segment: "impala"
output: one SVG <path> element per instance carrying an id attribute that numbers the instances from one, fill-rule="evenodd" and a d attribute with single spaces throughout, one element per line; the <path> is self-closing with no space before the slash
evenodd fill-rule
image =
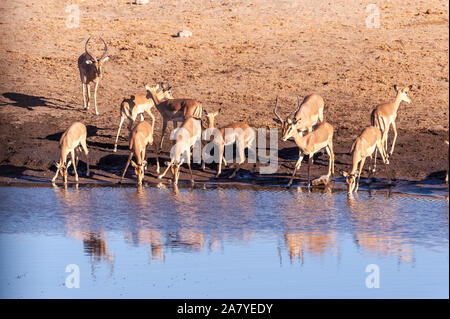
<path id="1" fill-rule="evenodd" d="M 159 154 L 163 144 L 164 137 L 168 122 L 172 120 L 174 127 L 178 127 L 178 124 L 183 122 L 187 119 L 191 117 L 201 120 L 202 112 L 202 105 L 197 101 L 193 99 L 170 99 L 163 101 L 159 99 L 154 89 L 150 88 L 149 91 L 155 104 L 157 109 L 161 115 L 163 119 L 161 138 L 159 145 L 157 145 L 157 173 L 161 172 L 160 171 L 159 158 Z"/>
<path id="2" fill-rule="evenodd" d="M 101 38 L 104 44 L 104 51 L 100 58 L 96 59 L 93 55 L 89 53 L 87 49 L 90 38 L 90 36 L 85 44 L 85 51 L 78 59 L 78 66 L 80 74 L 82 85 L 82 90 L 84 106 L 85 111 L 89 109 L 90 97 L 90 88 L 89 84 L 94 81 L 94 96 L 95 114 L 98 116 L 96 95 L 99 82 L 102 77 L 102 69 L 103 63 L 107 61 L 110 57 L 106 56 L 108 49 L 106 42 Z"/>
<path id="3" fill-rule="evenodd" d="M 60 162 L 55 163 L 57 170 L 55 175 L 52 180 L 54 183 L 60 171 L 65 184 L 67 184 L 68 169 L 73 162 L 75 177 L 76 182 L 78 182 L 78 175 L 76 167 L 78 162 L 78 154 L 75 159 L 75 150 L 77 147 L 79 151 L 83 150 L 85 154 L 86 158 L 87 170 L 87 176 L 91 175 L 90 174 L 89 168 L 88 151 L 86 143 L 87 130 L 85 125 L 79 122 L 74 122 L 62 135 L 59 142 L 61 151 L 60 156 Z M 66 164 L 67 156 L 70 152 L 71 158 Z"/>
<path id="4" fill-rule="evenodd" d="M 304 98 L 303 102 L 300 103 L 300 99 L 297 95 L 298 104 L 297 109 L 288 116 L 283 120 L 277 112 L 278 102 L 278 98 L 277 96 L 274 111 L 274 113 L 278 119 L 274 119 L 277 123 L 281 124 L 282 130 L 282 136 L 288 128 L 295 120 L 297 130 L 302 131 L 306 131 L 311 132 L 314 126 L 320 122 L 323 122 L 324 118 L 323 119 L 324 102 L 323 98 L 317 94 L 312 94 Z"/>
<path id="5" fill-rule="evenodd" d="M 448 183 L 448 168 L 446 172 L 445 182 Z M 447 140 L 444 142 L 448 145 L 449 145 L 449 141 Z"/>
<path id="6" fill-rule="evenodd" d="M 171 152 L 171 159 L 167 166 L 166 170 L 162 174 L 158 176 L 159 180 L 163 178 L 170 168 L 174 179 L 174 185 L 177 185 L 179 176 L 179 168 L 183 163 L 185 159 L 189 169 L 191 177 L 192 184 L 194 181 L 192 173 L 190 161 L 191 153 L 191 149 L 195 144 L 196 142 L 201 140 L 201 120 L 193 117 L 188 117 L 183 123 L 180 128 L 177 128 L 174 133 L 176 134 L 176 142 Z"/>
<path id="7" fill-rule="evenodd" d="M 353 191 L 358 192 L 360 176 L 367 157 L 372 158 L 372 155 L 376 149 L 380 152 L 384 164 L 389 164 L 386 152 L 382 142 L 382 135 L 380 129 L 374 126 L 369 126 L 363 130 L 361 134 L 356 138 L 351 147 L 350 153 L 352 154 L 352 169 L 350 173 L 343 171 L 343 176 L 346 177 L 346 181 L 348 185 L 348 192 L 350 195 Z M 358 169 L 358 163 L 359 165 L 359 172 Z M 372 170 L 368 169 L 371 173 Z M 375 161 L 374 165 L 376 165 Z"/>
<path id="8" fill-rule="evenodd" d="M 412 89 L 412 84 L 402 89 L 398 89 L 397 85 L 394 85 L 394 89 L 397 94 L 395 101 L 392 103 L 387 103 L 378 105 L 371 113 L 371 125 L 379 127 L 381 131 L 382 135 L 382 139 L 386 152 L 388 148 L 388 134 L 391 124 L 394 132 L 394 137 L 393 141 L 389 155 L 393 154 L 395 144 L 397 137 L 397 130 L 395 121 L 397 116 L 398 109 L 401 102 L 404 101 L 409 104 L 412 102 L 408 96 L 408 92 Z"/>
<path id="9" fill-rule="evenodd" d="M 121 177 L 120 183 L 121 183 L 129 166 L 130 162 L 134 168 L 138 181 L 138 185 L 142 185 L 142 183 L 147 165 L 145 158 L 146 149 L 148 144 L 153 144 L 153 129 L 152 125 L 145 121 L 138 123 L 130 134 L 130 139 L 129 144 L 130 154 L 127 161 L 124 171 Z M 136 162 L 132 161 L 133 153 L 136 158 Z"/>
<path id="10" fill-rule="evenodd" d="M 121 117 L 113 151 L 116 152 L 118 140 L 120 133 L 121 128 L 125 120 L 128 119 L 130 122 L 129 126 L 129 130 L 131 130 L 133 124 L 136 120 L 139 114 L 142 122 L 144 119 L 143 112 L 147 113 L 152 119 L 152 127 L 154 127 L 155 118 L 151 110 L 155 105 L 150 93 L 150 91 L 152 88 L 155 92 L 161 89 L 163 90 L 157 93 L 159 99 L 162 100 L 172 99 L 173 97 L 170 91 L 170 84 L 168 84 L 167 88 L 164 88 L 162 82 L 158 82 L 156 86 L 151 87 L 145 84 L 146 94 L 131 95 L 131 96 L 122 100 L 120 109 L 120 113 Z"/>
<path id="11" fill-rule="evenodd" d="M 219 157 L 218 158 L 218 169 L 216 177 L 219 177 L 221 173 L 222 162 L 227 165 L 224 155 L 224 149 L 225 145 L 231 145 L 235 143 L 237 144 L 237 149 L 239 157 L 239 161 L 233 173 L 228 178 L 233 178 L 239 170 L 241 165 L 245 160 L 245 149 L 247 148 L 253 150 L 255 139 L 256 141 L 256 134 L 255 130 L 245 123 L 241 122 L 237 122 L 229 124 L 220 128 L 215 128 L 214 124 L 215 118 L 220 113 L 220 109 L 218 112 L 208 113 L 206 110 L 205 113 L 208 119 L 208 128 L 203 132 L 205 141 L 209 136 L 213 135 L 211 142 L 218 146 Z M 256 168 L 256 162 L 253 167 Z"/>
<path id="12" fill-rule="evenodd" d="M 290 180 L 287 186 L 290 187 L 295 176 L 297 170 L 300 169 L 302 158 L 303 160 L 304 155 L 309 155 L 308 166 L 308 188 L 310 185 L 310 167 L 313 161 L 314 154 L 324 148 L 325 148 L 329 158 L 329 167 L 327 177 L 334 173 L 334 163 L 333 140 L 334 129 L 332 125 L 326 122 L 320 123 L 315 130 L 309 133 L 305 136 L 302 136 L 302 132 L 299 132 L 296 127 L 296 120 L 294 119 L 291 123 L 287 125 L 286 130 L 282 138 L 283 141 L 287 141 L 289 138 L 293 137 L 299 149 L 299 158 L 295 165 L 294 171 Z"/>

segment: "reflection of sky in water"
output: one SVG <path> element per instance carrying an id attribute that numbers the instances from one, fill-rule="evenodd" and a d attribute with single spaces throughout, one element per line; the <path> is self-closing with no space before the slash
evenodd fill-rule
<path id="1" fill-rule="evenodd" d="M 0 297 L 87 297 L 188 298 L 203 297 L 256 298 L 348 297 L 448 297 L 448 202 L 442 198 L 394 194 L 387 198 L 386 192 L 361 192 L 358 199 L 348 200 L 346 193 L 305 193 L 273 187 L 268 188 L 236 187 L 180 189 L 96 187 L 89 188 L 1 187 L 0 192 Z M 381 289 L 365 289 L 365 266 L 373 263 L 380 266 Z M 67 289 L 64 285 L 67 274 L 64 267 L 69 264 L 78 264 L 81 272 L 80 289 Z"/>

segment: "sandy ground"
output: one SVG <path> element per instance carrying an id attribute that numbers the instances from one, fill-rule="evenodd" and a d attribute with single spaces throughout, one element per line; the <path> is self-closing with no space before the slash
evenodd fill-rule
<path id="1" fill-rule="evenodd" d="M 398 179 L 417 181 L 432 178 L 443 180 L 448 158 L 448 148 L 443 141 L 448 138 L 449 72 L 449 14 L 447 1 L 428 0 L 424 1 L 288 1 L 238 0 L 151 1 L 148 5 L 136 6 L 129 1 L 73 1 L 80 8 L 79 28 L 67 28 L 66 1 L 0 1 L 0 33 L 1 37 L 0 66 L 0 181 L 20 180 L 25 181 L 50 180 L 55 170 L 54 162 L 59 156 L 58 141 L 62 132 L 74 121 L 82 121 L 88 128 L 88 144 L 94 177 L 82 181 L 117 181 L 128 156 L 126 128 L 122 133 L 118 153 L 111 152 L 119 120 L 120 101 L 127 95 L 143 92 L 143 84 L 166 80 L 173 84 L 173 96 L 196 98 L 210 111 L 223 108 L 218 120 L 219 125 L 242 120 L 255 127 L 276 127 L 272 111 L 276 95 L 280 100 L 280 112 L 286 114 L 295 108 L 296 96 L 303 97 L 314 92 L 322 95 L 325 101 L 325 119 L 335 127 L 336 172 L 349 168 L 352 159 L 348 153 L 353 140 L 370 122 L 370 112 L 379 103 L 392 101 L 395 96 L 393 85 L 413 85 L 411 104 L 401 103 L 397 123 L 399 135 L 390 166 L 393 176 Z M 105 64 L 103 77 L 98 91 L 99 117 L 91 110 L 83 111 L 77 59 L 84 49 L 84 44 L 89 35 L 93 36 L 91 50 L 100 54 L 102 50 L 100 35 L 108 42 L 110 60 Z M 272 178 L 285 182 L 297 157 L 296 144 L 279 142 L 280 169 Z M 374 12 L 365 8 L 374 2 L 380 10 L 380 24 L 378 28 L 367 28 L 366 19 Z M 213 182 L 215 165 L 211 165 L 204 174 L 195 166 L 195 179 Z M 316 176 L 326 173 L 327 158 L 322 154 L 311 172 Z M 149 148 L 150 165 L 146 178 L 147 182 L 154 180 L 153 148 Z M 267 180 L 268 176 L 250 175 L 245 168 L 237 179 Z M 171 36 L 184 29 L 192 30 L 192 38 L 178 38 Z M 156 110 L 156 141 L 160 137 L 161 118 Z M 299 181 L 306 178 L 305 164 L 298 174 Z M 131 183 L 134 178 L 131 168 L 127 176 Z M 384 178 L 384 170 L 380 170 L 378 177 Z M 84 172 L 84 163 L 79 166 L 80 173 Z M 166 158 L 170 145 L 165 143 Z M 181 179 L 188 178 L 183 172 Z"/>

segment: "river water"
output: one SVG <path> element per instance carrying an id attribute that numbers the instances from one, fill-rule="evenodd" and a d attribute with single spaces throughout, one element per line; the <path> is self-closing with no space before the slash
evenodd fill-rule
<path id="1" fill-rule="evenodd" d="M 307 192 L 298 187 L 288 190 L 278 187 L 197 185 L 193 187 L 97 187 L 90 186 L 48 187 L 0 186 L 0 298 L 449 298 L 449 250 L 448 197 L 412 195 L 382 191 L 361 191 L 358 197 L 349 198 L 345 192 Z"/>

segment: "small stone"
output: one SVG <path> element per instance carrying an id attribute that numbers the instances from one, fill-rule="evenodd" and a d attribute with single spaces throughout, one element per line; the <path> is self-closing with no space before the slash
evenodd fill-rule
<path id="1" fill-rule="evenodd" d="M 136 0 L 135 3 L 135 4 L 140 5 L 148 4 L 149 2 L 149 0 Z"/>
<path id="2" fill-rule="evenodd" d="M 183 31 L 179 31 L 177 34 L 177 37 L 190 37 L 192 36 L 192 32 L 188 30 L 181 30 Z"/>

